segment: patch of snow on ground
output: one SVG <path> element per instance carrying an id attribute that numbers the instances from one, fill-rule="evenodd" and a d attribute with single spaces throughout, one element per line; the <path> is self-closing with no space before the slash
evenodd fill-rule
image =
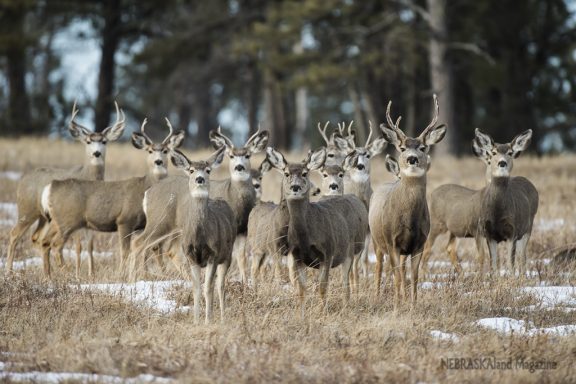
<path id="1" fill-rule="evenodd" d="M 102 284 L 88 284 L 80 285 L 80 289 L 85 290 L 99 291 L 117 297 L 121 297 L 135 303 L 144 305 L 164 314 L 172 313 L 176 311 L 182 312 L 186 312 L 191 308 L 188 306 L 177 307 L 177 301 L 167 298 L 170 290 L 176 286 L 183 285 L 187 288 L 191 288 L 191 283 L 181 280 L 173 281 L 139 281 L 133 284 L 124 283 Z M 77 287 L 77 285 L 71 285 L 71 287 Z"/>
<path id="2" fill-rule="evenodd" d="M 21 270 L 25 269 L 29 267 L 37 267 L 42 266 L 42 259 L 39 255 L 34 257 L 30 257 L 22 260 L 15 260 L 13 263 L 13 270 Z M 68 249 L 63 249 L 63 256 L 66 261 L 75 261 L 76 257 L 75 251 Z M 94 259 L 105 258 L 109 258 L 113 256 L 113 252 L 109 251 L 103 252 L 93 252 Z M 81 251 L 81 260 L 83 261 L 88 260 L 88 251 Z M 5 268 L 6 263 L 6 259 L 0 259 L 0 268 Z"/>
<path id="3" fill-rule="evenodd" d="M 0 226 L 13 226 L 17 222 L 18 216 L 18 212 L 16 203 L 6 202 L 0 202 L 0 212 L 1 212 L 8 217 L 0 220 Z"/>
<path id="4" fill-rule="evenodd" d="M 431 329 L 430 334 L 434 339 L 450 341 L 454 342 L 458 342 L 460 338 L 456 335 L 452 333 L 447 333 L 437 330 L 432 330 Z"/>
<path id="5" fill-rule="evenodd" d="M 146 374 L 128 378 L 123 378 L 118 376 L 80 373 L 56 372 L 42 372 L 38 371 L 26 372 L 16 372 L 4 371 L 0 365 L 0 380 L 8 380 L 11 382 L 23 382 L 46 383 L 59 383 L 72 381 L 85 383 L 92 382 L 111 384 L 120 383 L 172 383 L 172 379 L 158 377 Z"/>
<path id="6" fill-rule="evenodd" d="M 14 181 L 18 181 L 22 176 L 22 174 L 21 172 L 11 171 L 2 171 L 4 172 L 0 172 L 0 178 L 7 179 Z"/>
<path id="7" fill-rule="evenodd" d="M 540 334 L 545 334 L 557 336 L 566 336 L 576 334 L 576 325 L 564 325 L 542 328 L 534 327 L 533 323 L 506 317 L 497 317 L 495 318 L 487 318 L 476 321 L 475 324 L 485 328 L 491 329 L 499 333 L 505 334 L 507 335 L 513 333 L 518 335 L 533 336 Z"/>
<path id="8" fill-rule="evenodd" d="M 566 286 L 540 286 L 538 287 L 524 287 L 521 291 L 527 294 L 533 295 L 540 300 L 540 306 L 544 308 L 555 308 L 559 306 L 576 307 L 576 287 Z"/>

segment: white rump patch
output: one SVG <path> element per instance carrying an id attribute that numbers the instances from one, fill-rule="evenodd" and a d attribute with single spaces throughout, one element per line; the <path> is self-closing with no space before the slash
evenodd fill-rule
<path id="1" fill-rule="evenodd" d="M 148 191 L 149 190 L 145 191 L 143 200 L 142 205 L 144 214 L 147 216 L 147 195 Z"/>
<path id="2" fill-rule="evenodd" d="M 50 214 L 50 203 L 51 187 L 51 183 L 44 187 L 44 188 L 42 192 L 41 199 L 41 203 L 42 211 L 45 216 L 49 216 Z"/>

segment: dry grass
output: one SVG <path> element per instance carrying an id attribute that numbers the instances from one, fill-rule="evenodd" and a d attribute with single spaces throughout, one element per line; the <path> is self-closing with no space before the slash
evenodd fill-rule
<path id="1" fill-rule="evenodd" d="M 312 291 L 316 279 L 314 271 L 309 273 L 306 318 L 300 318 L 292 292 L 285 283 L 266 278 L 257 294 L 237 283 L 235 270 L 228 276 L 227 320 L 207 326 L 195 324 L 190 313 L 164 314 L 122 298 L 78 289 L 70 260 L 65 270 L 56 269 L 54 282 L 45 282 L 38 267 L 28 267 L 10 278 L 0 277 L 0 362 L 10 363 L 9 371 L 86 372 L 132 377 L 144 373 L 185 382 L 281 382 L 399 382 L 574 382 L 576 378 L 573 362 L 576 355 L 576 336 L 539 336 L 506 335 L 474 325 L 477 319 L 502 316 L 528 321 L 541 328 L 576 323 L 575 313 L 560 309 L 527 310 L 528 305 L 538 304 L 538 298 L 519 292 L 523 286 L 552 285 L 574 285 L 574 270 L 553 270 L 543 260 L 552 256 L 551 249 L 576 241 L 576 159 L 569 156 L 552 158 L 518 158 L 513 174 L 528 176 L 541 193 L 540 209 L 528 256 L 538 273 L 536 277 L 524 280 L 503 278 L 492 281 L 471 276 L 456 279 L 449 274 L 433 279 L 444 283 L 436 288 L 421 289 L 417 308 L 411 312 L 406 308 L 394 313 L 389 290 L 374 299 L 371 279 L 362 281 L 360 292 L 346 306 L 342 304 L 338 270 L 333 275 L 327 312 L 320 310 L 320 301 Z M 75 163 L 84 155 L 79 144 L 36 140 L 0 141 L 0 171 L 23 171 L 42 165 L 64 166 Z M 429 192 L 442 183 L 453 182 L 477 188 L 483 184 L 483 165 L 475 159 L 433 159 L 429 180 Z M 442 366 L 442 358 L 483 358 L 502 360 L 522 358 L 532 361 L 555 361 L 558 368 L 551 370 L 454 370 Z M 114 145 L 109 148 L 107 177 L 117 180 L 144 172 L 144 155 L 126 145 Z M 114 258 L 98 260 L 96 282 L 117 282 L 121 279 Z M 14 202 L 16 182 L 0 178 L 0 202 Z M 459 251 L 462 260 L 474 266 L 473 240 L 460 241 Z M 373 164 L 373 184 L 390 179 L 380 156 Z M 116 242 L 113 235 L 97 235 L 97 250 L 116 250 Z M 265 176 L 265 198 L 276 198 L 278 176 Z M 185 305 L 190 297 L 185 286 L 176 286 L 169 295 Z M 5 258 L 9 227 L 0 225 L 0 257 Z M 458 340 L 439 340 L 430 335 L 432 329 L 457 335 Z M 18 261 L 33 255 L 27 238 L 19 248 Z M 434 260 L 447 261 L 442 238 L 435 248 Z M 162 277 L 153 266 L 146 279 L 175 278 L 174 272 Z M 564 223 L 550 227 L 551 220 L 560 220 Z M 449 272 L 449 268 L 437 268 L 436 273 Z M 207 152 L 192 156 L 202 158 Z M 216 177 L 226 174 L 224 168 Z"/>

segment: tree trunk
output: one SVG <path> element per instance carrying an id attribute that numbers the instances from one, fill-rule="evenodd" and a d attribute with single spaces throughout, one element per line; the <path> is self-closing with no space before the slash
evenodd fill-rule
<path id="1" fill-rule="evenodd" d="M 269 69 L 265 69 L 264 88 L 264 99 L 265 119 L 264 119 L 266 127 L 269 127 L 271 134 L 270 142 L 276 147 L 280 149 L 289 149 L 290 144 L 284 113 L 284 103 L 282 97 L 280 84 Z"/>
<path id="2" fill-rule="evenodd" d="M 207 81 L 196 86 L 195 103 L 194 101 L 196 119 L 198 127 L 195 143 L 195 148 L 204 148 L 211 145 L 209 139 L 209 131 L 217 127 L 214 126 L 216 119 L 213 119 L 212 112 L 213 103 L 212 102 L 210 90 L 210 81 L 206 79 Z"/>
<path id="3" fill-rule="evenodd" d="M 26 53 L 24 25 L 26 10 L 24 6 L 15 5 L 6 9 L 3 17 L 1 21 L 4 25 L 4 33 L 8 35 L 6 50 L 7 68 L 7 76 L 9 88 L 8 119 L 8 132 L 12 134 L 29 134 L 34 132 L 30 119 L 30 107 L 25 85 L 26 65 Z"/>
<path id="4" fill-rule="evenodd" d="M 446 54 L 447 25 L 446 20 L 446 0 L 427 0 L 428 9 L 430 17 L 430 24 L 431 32 L 429 52 L 430 75 L 432 91 L 437 94 L 439 106 L 439 123 L 445 123 L 448 127 L 444 140 L 436 146 L 436 153 L 441 155 L 456 154 L 456 138 L 457 134 L 454 122 L 453 97 L 453 91 L 452 87 L 453 79 L 453 72 L 450 63 Z"/>
<path id="5" fill-rule="evenodd" d="M 115 55 L 120 41 L 121 35 L 120 29 L 121 25 L 121 0 L 106 0 L 104 3 L 103 15 L 105 19 L 105 24 L 102 33 L 102 47 L 98 85 L 98 96 L 95 108 L 95 131 L 101 131 L 108 126 L 110 119 L 110 113 L 113 107 L 113 92 L 115 80 Z"/>
<path id="6" fill-rule="evenodd" d="M 251 63 L 248 69 L 249 73 L 248 78 L 249 78 L 249 82 L 247 86 L 247 117 L 249 128 L 249 132 L 255 132 L 258 128 L 259 123 L 258 120 L 258 112 L 260 92 L 261 85 L 260 74 L 258 69 L 256 63 Z M 270 129 L 270 127 L 262 127 L 263 130 Z"/>

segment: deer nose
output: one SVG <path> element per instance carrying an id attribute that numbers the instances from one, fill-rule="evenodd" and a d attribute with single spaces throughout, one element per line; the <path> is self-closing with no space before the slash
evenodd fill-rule
<path id="1" fill-rule="evenodd" d="M 363 164 L 358 164 L 357 167 L 357 169 L 361 171 L 365 169 L 365 165 Z"/>
<path id="2" fill-rule="evenodd" d="M 329 189 L 334 191 L 338 190 L 338 185 L 335 183 L 333 183 L 329 185 Z"/>
<path id="3" fill-rule="evenodd" d="M 418 163 L 418 158 L 415 156 L 410 156 L 407 158 L 407 162 L 411 165 L 419 164 Z"/>
<path id="4" fill-rule="evenodd" d="M 93 156 L 97 158 L 99 158 L 101 156 L 101 152 L 99 151 L 97 151 L 93 153 Z"/>
<path id="5" fill-rule="evenodd" d="M 242 165 L 236 165 L 234 169 L 236 171 L 241 172 L 245 170 L 245 167 Z"/>
<path id="6" fill-rule="evenodd" d="M 200 176 L 198 176 L 198 178 L 197 176 L 195 180 L 196 182 L 196 183 L 201 185 L 205 183 L 205 181 L 204 177 Z"/>
<path id="7" fill-rule="evenodd" d="M 503 160 L 502 160 L 498 162 L 498 166 L 502 168 L 505 168 L 507 166 L 507 162 Z"/>
<path id="8" fill-rule="evenodd" d="M 298 192 L 302 189 L 301 186 L 297 185 L 292 185 L 290 188 L 291 191 L 294 192 Z"/>
<path id="9" fill-rule="evenodd" d="M 161 166 L 163 163 L 163 161 L 159 159 L 158 159 L 154 162 L 157 166 Z"/>
<path id="10" fill-rule="evenodd" d="M 260 184 L 254 184 L 254 188 L 257 189 L 261 188 L 260 187 Z"/>

